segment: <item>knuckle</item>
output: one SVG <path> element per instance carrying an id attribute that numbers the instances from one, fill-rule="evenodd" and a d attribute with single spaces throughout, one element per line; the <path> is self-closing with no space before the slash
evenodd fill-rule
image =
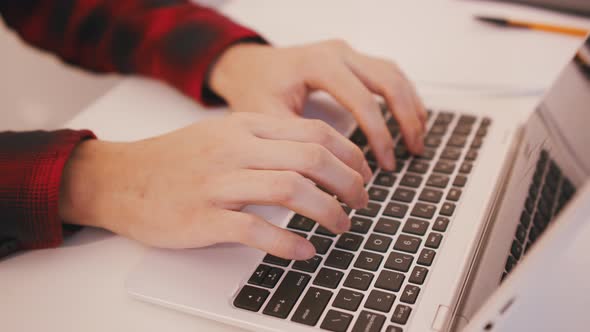
<path id="1" fill-rule="evenodd" d="M 278 202 L 283 204 L 287 204 L 295 198 L 300 190 L 302 184 L 303 178 L 301 175 L 295 172 L 288 171 L 280 177 L 279 182 L 275 188 L 273 196 L 273 199 Z"/>
<path id="2" fill-rule="evenodd" d="M 304 153 L 303 164 L 303 169 L 301 170 L 308 172 L 323 169 L 327 161 L 327 153 L 325 148 L 319 145 L 315 144 L 310 144 L 306 149 Z"/>
<path id="3" fill-rule="evenodd" d="M 309 120 L 309 127 L 313 133 L 316 142 L 324 146 L 330 143 L 332 138 L 331 127 L 322 120 Z"/>

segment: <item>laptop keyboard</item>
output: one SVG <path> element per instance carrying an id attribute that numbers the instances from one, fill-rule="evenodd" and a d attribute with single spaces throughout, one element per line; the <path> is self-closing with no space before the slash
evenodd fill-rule
<path id="1" fill-rule="evenodd" d="M 523 210 L 520 217 L 520 222 L 517 228 L 507 259 L 504 270 L 499 281 L 503 281 L 507 274 L 509 274 L 523 256 L 537 240 L 554 218 L 570 200 L 574 195 L 576 190 L 571 181 L 564 175 L 554 160 L 552 160 L 546 150 L 542 150 L 539 157 Z"/>
<path id="2" fill-rule="evenodd" d="M 317 255 L 306 261 L 292 261 L 269 255 L 265 256 L 233 301 L 235 307 L 331 331 L 403 331 L 419 299 L 427 278 L 444 241 L 445 233 L 448 229 L 491 122 L 490 119 L 448 112 L 429 112 L 429 129 L 425 138 L 425 153 L 421 156 L 410 156 L 400 136 L 400 127 L 384 108 L 387 126 L 395 141 L 396 170 L 390 172 L 379 169 L 374 156 L 368 149 L 366 136 L 358 129 L 349 138 L 364 151 L 374 175 L 372 181 L 367 185 L 370 201 L 366 209 L 354 210 L 342 205 L 352 221 L 350 231 L 338 236 L 304 216 L 294 215 L 286 228 L 308 240 L 316 247 Z"/>

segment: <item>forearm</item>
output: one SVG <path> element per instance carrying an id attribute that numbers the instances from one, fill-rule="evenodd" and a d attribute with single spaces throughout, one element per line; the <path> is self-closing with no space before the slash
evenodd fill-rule
<path id="1" fill-rule="evenodd" d="M 56 54 L 66 62 L 97 72 L 116 72 L 126 74 L 138 74 L 166 81 L 194 99 L 210 103 L 217 102 L 206 86 L 206 76 L 210 66 L 225 49 L 236 42 L 246 40 L 263 41 L 256 33 L 235 23 L 212 10 L 192 3 L 188 0 L 161 1 L 145 0 L 122 1 L 114 0 L 31 0 L 25 1 L 8 0 L 0 2 L 0 12 L 9 26 L 18 32 L 26 42 Z"/>

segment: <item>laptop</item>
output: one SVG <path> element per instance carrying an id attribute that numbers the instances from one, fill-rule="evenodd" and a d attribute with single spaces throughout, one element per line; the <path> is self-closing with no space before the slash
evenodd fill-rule
<path id="1" fill-rule="evenodd" d="M 136 298 L 254 331 L 443 331 L 460 329 L 470 321 L 485 302 L 519 267 L 549 227 L 590 175 L 590 154 L 586 153 L 590 132 L 585 127 L 590 117 L 587 107 L 590 103 L 590 40 L 586 41 L 523 126 L 517 119 L 523 105 L 513 100 L 458 98 L 454 96 L 435 96 L 425 99 L 430 106 L 425 154 L 411 157 L 401 143 L 398 124 L 384 111 L 389 130 L 397 143 L 395 151 L 398 167 L 393 173 L 378 169 L 362 134 L 355 126 L 350 115 L 328 98 L 315 96 L 306 109 L 305 115 L 325 120 L 363 149 L 375 174 L 367 187 L 371 197 L 368 208 L 356 211 L 344 206 L 352 221 L 351 231 L 337 237 L 311 220 L 280 207 L 247 206 L 247 210 L 308 239 L 316 248 L 318 256 L 306 261 L 289 261 L 237 244 L 221 244 L 199 249 L 183 250 L 148 249 L 143 259 L 126 280 L 126 290 Z M 152 81 L 127 87 L 126 93 L 136 93 L 143 97 L 124 106 L 126 111 L 95 105 L 68 124 L 73 128 L 91 127 L 101 138 L 124 141 L 149 137 L 190 124 L 206 115 L 194 111 L 194 104 Z M 140 117 L 143 124 L 131 126 Z"/>
<path id="2" fill-rule="evenodd" d="M 544 8 L 556 10 L 578 15 L 590 15 L 590 3 L 586 0 L 500 0 L 500 1 L 520 3 Z"/>

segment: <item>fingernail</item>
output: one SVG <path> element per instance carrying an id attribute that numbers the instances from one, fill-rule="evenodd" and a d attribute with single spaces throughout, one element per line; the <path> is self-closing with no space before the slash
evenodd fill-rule
<path id="1" fill-rule="evenodd" d="M 310 258 L 314 256 L 315 254 L 315 249 L 308 241 L 304 240 L 305 241 L 300 241 L 297 245 L 295 252 L 296 258 L 298 260 L 305 260 Z"/>
<path id="2" fill-rule="evenodd" d="M 368 161 L 364 161 L 362 168 L 362 171 L 365 184 L 369 182 L 371 179 L 373 175 L 371 170 L 367 162 Z"/>
<path id="3" fill-rule="evenodd" d="M 394 158 L 393 149 L 391 148 L 387 148 L 384 153 L 385 159 L 385 165 L 384 165 L 386 170 L 391 171 L 395 168 L 395 162 Z"/>

